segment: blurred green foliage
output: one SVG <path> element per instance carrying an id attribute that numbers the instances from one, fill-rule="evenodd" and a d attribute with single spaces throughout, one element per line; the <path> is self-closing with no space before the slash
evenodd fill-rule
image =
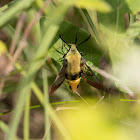
<path id="1" fill-rule="evenodd" d="M 113 139 L 116 140 L 139 140 L 139 134 L 140 114 L 138 101 L 128 99 L 126 94 L 121 92 L 121 96 L 115 96 L 113 99 L 111 94 L 105 99 L 103 99 L 103 93 L 90 86 L 86 83 L 82 81 L 78 91 L 82 96 L 88 102 L 89 106 L 82 100 L 71 92 L 66 82 L 50 97 L 48 95 L 48 91 L 60 69 L 63 62 L 58 61 L 63 57 L 62 50 L 63 43 L 59 37 L 59 33 L 67 43 L 74 43 L 77 35 L 78 39 L 77 44 L 81 43 L 84 40 L 91 34 L 92 36 L 88 41 L 78 47 L 78 51 L 84 54 L 84 58 L 88 63 L 99 67 L 100 63 L 100 59 L 103 53 L 108 60 L 111 66 L 107 72 L 113 73 L 114 76 L 124 85 L 120 87 L 116 82 L 117 89 L 126 92 L 123 86 L 127 86 L 139 99 L 140 87 L 139 89 L 140 77 L 140 51 L 139 47 L 140 43 L 139 39 L 140 33 L 140 23 L 138 18 L 139 16 L 140 4 L 139 0 L 81 0 L 63 1 L 65 0 L 51 1 L 48 0 L 48 4 L 40 18 L 35 22 L 29 35 L 27 38 L 25 46 L 19 57 L 28 61 L 17 60 L 14 66 L 14 70 L 4 77 L 0 77 L 0 114 L 2 118 L 0 122 L 0 128 L 2 131 L 2 135 L 0 132 L 0 139 L 12 140 L 21 138 L 27 140 L 31 139 L 33 134 L 29 132 L 35 130 L 31 124 L 34 123 L 32 119 L 30 119 L 32 111 L 36 109 L 36 113 L 39 111 L 35 108 L 41 107 L 39 109 L 44 111 L 42 114 L 45 126 L 43 126 L 43 135 L 39 138 L 48 140 L 53 139 L 89 140 L 91 139 L 102 140 L 100 139 L 109 140 Z M 37 12 L 43 7 L 45 0 L 14 0 L 0 9 L 0 54 L 7 51 L 7 55 L 12 59 L 9 53 L 10 45 L 6 47 L 6 45 L 9 40 L 13 41 L 17 30 L 17 23 L 21 13 L 26 15 L 26 19 L 17 42 L 16 49 L 17 50 L 21 40 L 26 33 L 28 25 L 41 13 Z M 49 123 L 49 119 L 53 121 L 55 130 L 50 129 L 52 123 Z M 9 116 L 5 122 L 4 120 L 5 115 L 9 115 Z M 24 120 L 20 122 L 24 111 Z M 25 129 L 22 130 L 22 124 Z M 52 105 L 56 104 L 52 109 Z M 11 116 L 10 110 L 13 112 Z M 65 47 L 64 52 L 66 53 Z M 14 103 L 14 108 L 12 107 Z M 40 130 L 35 131 L 40 132 Z"/>

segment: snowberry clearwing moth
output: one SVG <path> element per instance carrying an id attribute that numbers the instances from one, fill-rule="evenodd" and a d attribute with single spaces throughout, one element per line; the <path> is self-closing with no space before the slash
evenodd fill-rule
<path id="1" fill-rule="evenodd" d="M 66 79 L 67 82 L 70 88 L 73 92 L 76 92 L 80 82 L 81 78 L 87 82 L 87 83 L 96 88 L 103 91 L 108 91 L 107 88 L 104 87 L 102 83 L 95 74 L 92 70 L 88 65 L 86 62 L 86 61 L 82 56 L 82 55 L 77 49 L 77 47 L 84 43 L 90 39 L 91 35 L 90 35 L 83 41 L 77 45 L 76 46 L 77 38 L 77 33 L 76 36 L 75 44 L 68 44 L 59 33 L 59 36 L 63 42 L 67 44 L 69 47 L 70 48 L 64 47 L 67 49 L 67 53 L 63 56 L 64 60 L 59 72 L 50 90 L 49 95 L 50 95 L 57 90 L 64 81 Z M 96 80 L 98 82 L 95 82 L 91 81 L 86 78 L 85 79 L 85 75 L 93 76 Z"/>

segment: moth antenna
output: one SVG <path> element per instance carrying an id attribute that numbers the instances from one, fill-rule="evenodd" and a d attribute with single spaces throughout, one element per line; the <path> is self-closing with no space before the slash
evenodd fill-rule
<path id="1" fill-rule="evenodd" d="M 76 47 L 80 46 L 82 44 L 87 41 L 88 41 L 91 36 L 91 34 L 90 34 L 87 39 L 86 39 L 78 45 Z"/>
<path id="2" fill-rule="evenodd" d="M 69 51 L 69 47 L 68 49 L 67 46 L 66 47 L 64 42 L 64 47 L 67 48 L 68 52 Z M 64 53 L 64 50 L 63 51 Z"/>
<path id="3" fill-rule="evenodd" d="M 92 106 L 82 97 L 79 93 L 75 91 L 75 92 L 86 104 L 90 107 Z"/>
<path id="4" fill-rule="evenodd" d="M 77 39 L 78 33 L 79 28 L 78 26 L 76 34 L 75 45 L 77 43 L 78 37 Z"/>
<path id="5" fill-rule="evenodd" d="M 68 46 L 68 43 L 64 40 L 60 34 L 59 35 L 59 36 L 63 42 L 67 44 Z M 65 47 L 67 51 L 69 51 L 66 46 L 63 47 Z"/>

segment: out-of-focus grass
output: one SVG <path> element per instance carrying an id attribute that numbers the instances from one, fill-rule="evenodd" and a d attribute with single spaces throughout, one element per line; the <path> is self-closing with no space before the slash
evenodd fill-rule
<path id="1" fill-rule="evenodd" d="M 61 56 L 57 54 L 55 48 L 61 51 L 62 45 L 57 34 L 61 34 L 68 43 L 74 43 L 77 29 L 73 24 L 63 20 L 69 8 L 74 6 L 80 9 L 75 9 L 83 12 L 78 14 L 85 19 L 81 21 L 87 20 L 87 22 L 82 22 L 84 28 L 90 25 L 91 30 L 95 33 L 96 38 L 92 37 L 89 41 L 82 45 L 78 48 L 79 52 L 83 52 L 87 55 L 83 57 L 92 64 L 98 66 L 100 57 L 104 53 L 103 50 L 105 50 L 113 67 L 114 75 L 124 84 L 130 88 L 133 92 L 137 91 L 139 96 L 139 85 L 140 81 L 139 70 L 140 72 L 139 53 L 139 22 L 129 19 L 133 22 L 126 31 L 124 23 L 123 14 L 126 12 L 137 13 L 140 6 L 138 0 L 125 1 L 114 1 L 107 0 L 108 2 L 101 0 L 94 0 L 62 1 L 61 0 L 53 4 L 51 3 L 46 9 L 43 16 L 36 23 L 31 32 L 31 36 L 28 38 L 26 46 L 21 56 L 29 59 L 28 66 L 22 68 L 17 62 L 15 67 L 20 70 L 11 75 L 12 76 L 18 72 L 22 75 L 16 84 L 10 81 L 13 86 L 9 86 L 8 90 L 4 90 L 6 93 L 16 92 L 18 95 L 15 102 L 15 106 L 12 119 L 9 127 L 2 120 L 0 123 L 0 127 L 6 136 L 5 139 L 10 140 L 16 139 L 16 133 L 23 111 L 25 111 L 24 116 L 24 139 L 26 140 L 30 139 L 29 128 L 29 113 L 30 105 L 29 94 L 33 91 L 40 103 L 44 107 L 45 125 L 45 131 L 44 138 L 48 140 L 51 139 L 51 130 L 48 132 L 50 125 L 48 120 L 52 120 L 55 125 L 64 139 L 80 140 L 84 139 L 109 140 L 125 140 L 123 139 L 131 140 L 135 140 L 140 134 L 134 135 L 140 127 L 136 125 L 140 123 L 139 116 L 140 116 L 139 105 L 130 103 L 126 98 L 127 103 L 116 100 L 104 100 L 97 103 L 99 101 L 84 99 L 89 103 L 91 107 L 89 107 L 84 103 L 80 101 L 68 101 L 73 103 L 66 106 L 65 102 L 56 102 L 55 111 L 54 110 L 49 102 L 48 91 L 52 78 L 52 73 L 42 69 L 43 73 L 41 77 L 39 71 L 46 60 L 50 58 L 53 60 L 47 62 L 47 66 L 51 68 L 50 64 L 58 70 L 59 70 L 61 63 L 56 62 Z M 27 16 L 27 25 L 34 17 L 36 12 L 43 6 L 44 2 L 43 0 L 38 1 L 30 0 L 22 0 L 18 2 L 14 0 L 10 7 L 6 5 L 7 10 L 1 9 L 0 20 L 0 27 L 6 30 L 12 39 L 15 31 L 15 27 L 14 23 L 21 12 L 24 12 Z M 56 92 L 59 94 L 55 94 L 51 98 L 57 97 L 64 100 L 76 98 L 72 95 L 67 95 L 70 94 L 68 90 L 62 86 Z M 78 38 L 78 43 L 86 38 L 90 34 L 79 27 Z M 99 22 L 95 25 L 90 16 L 96 10 L 98 13 L 98 17 Z M 43 80 L 38 86 L 37 83 L 40 79 Z M 6 50 L 1 47 L 2 53 Z M 83 86 L 80 91 L 82 92 L 85 87 Z M 88 88 L 92 95 L 94 92 Z M 81 8 L 88 8 L 82 11 Z M 10 87 L 12 87 L 12 91 L 10 92 Z M 61 108 L 57 106 L 61 104 Z M 21 38 L 24 33 L 21 33 Z M 52 102 L 56 99 L 51 99 Z M 95 26 L 98 24 L 98 28 Z M 64 96 L 60 95 L 68 94 Z M 32 53 L 29 51 L 33 50 Z"/>
<path id="2" fill-rule="evenodd" d="M 26 99 L 25 104 L 24 118 L 24 140 L 29 140 L 30 137 L 29 132 L 29 120 L 30 122 L 29 118 L 30 112 L 30 107 L 29 109 L 30 105 L 31 94 L 30 92 Z"/>
<path id="3" fill-rule="evenodd" d="M 63 110 L 58 113 L 61 119 L 71 136 L 73 140 L 97 139 L 100 140 L 104 139 L 105 140 L 113 140 L 111 139 L 118 140 L 123 140 L 125 139 L 130 140 L 134 140 L 135 136 L 133 132 L 136 127 L 135 121 L 133 124 L 133 118 L 128 111 L 132 109 L 128 109 L 130 105 L 125 106 L 127 105 L 122 104 L 119 106 L 116 102 L 112 105 L 104 102 L 105 103 L 98 104 L 97 106 L 91 105 L 91 107 L 86 106 L 85 103 L 79 104 L 80 105 L 77 104 L 78 109 L 64 110 Z M 90 103 L 97 103 L 92 100 L 86 100 Z"/>

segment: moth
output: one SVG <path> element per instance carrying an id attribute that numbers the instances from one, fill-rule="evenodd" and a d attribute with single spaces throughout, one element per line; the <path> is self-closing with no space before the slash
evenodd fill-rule
<path id="1" fill-rule="evenodd" d="M 66 79 L 67 82 L 70 88 L 73 92 L 76 92 L 80 82 L 81 78 L 87 82 L 90 85 L 98 89 L 103 91 L 107 91 L 107 89 L 106 89 L 98 78 L 92 70 L 88 65 L 86 62 L 86 60 L 82 57 L 82 53 L 80 53 L 77 49 L 77 47 L 89 40 L 89 38 L 92 36 L 90 35 L 83 41 L 80 44 L 76 45 L 77 39 L 77 34 L 76 37 L 75 44 L 69 44 L 64 40 L 60 34 L 59 35 L 59 36 L 63 42 L 67 44 L 69 46 L 69 50 L 65 45 L 66 50 L 67 48 L 67 53 L 63 56 L 64 60 L 60 70 L 50 90 L 49 95 L 50 95 L 56 91 L 64 81 Z M 98 82 L 95 82 L 91 81 L 86 78 L 85 79 L 85 75 L 93 76 L 96 80 Z"/>

